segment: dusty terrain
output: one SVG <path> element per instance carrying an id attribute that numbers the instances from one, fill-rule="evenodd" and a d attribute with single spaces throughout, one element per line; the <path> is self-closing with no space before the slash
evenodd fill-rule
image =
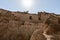
<path id="1" fill-rule="evenodd" d="M 60 15 L 54 14 L 55 13 L 42 12 L 38 12 L 38 14 L 29 14 L 28 12 L 24 12 L 14 11 L 16 12 L 6 10 L 4 9 L 0 9 L 0 40 L 49 40 L 47 39 L 54 40 L 60 40 Z"/>

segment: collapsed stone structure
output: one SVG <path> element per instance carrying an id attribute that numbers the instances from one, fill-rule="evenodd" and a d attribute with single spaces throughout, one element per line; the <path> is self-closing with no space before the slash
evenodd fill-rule
<path id="1" fill-rule="evenodd" d="M 55 35 L 51 35 L 51 33 L 48 35 L 48 31 L 50 32 L 50 31 L 53 31 L 53 30 L 51 30 L 51 28 L 54 29 L 53 27 L 54 27 L 54 25 L 57 25 L 58 26 L 57 29 L 59 28 L 58 23 L 60 25 L 60 18 L 59 15 L 53 13 L 48 13 L 48 12 L 38 12 L 38 14 L 30 14 L 28 12 L 19 12 L 17 11 L 17 12 L 12 12 L 12 11 L 4 10 L 4 9 L 0 9 L 0 40 L 47 40 L 46 35 L 48 35 L 48 36 L 50 35 L 55 37 Z M 60 32 L 60 30 L 57 31 L 56 35 L 60 35 L 59 32 Z M 52 27 L 50 27 L 51 23 L 53 26 Z M 43 34 L 46 31 L 46 33 L 45 34 Z M 56 39 L 57 40 L 60 38 Z M 46 29 L 49 29 L 49 30 Z M 54 33 L 55 31 L 53 33 Z M 45 35 L 45 34 L 47 34 Z M 47 30 L 47 31 L 46 30 Z M 50 31 L 49 30 L 50 30 Z"/>

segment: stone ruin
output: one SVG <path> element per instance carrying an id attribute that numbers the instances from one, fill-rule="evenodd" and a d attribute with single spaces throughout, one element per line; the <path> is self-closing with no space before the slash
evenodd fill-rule
<path id="1" fill-rule="evenodd" d="M 27 12 L 17 12 L 19 11 L 15 12 L 2 9 L 0 9 L 0 40 L 60 40 L 60 16 L 56 14 L 52 13 L 44 12 L 38 12 L 38 14 L 30 14 Z"/>

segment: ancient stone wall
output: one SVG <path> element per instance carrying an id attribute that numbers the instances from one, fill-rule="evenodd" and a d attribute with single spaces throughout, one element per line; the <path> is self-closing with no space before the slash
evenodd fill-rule
<path id="1" fill-rule="evenodd" d="M 28 14 L 30 13 L 27 14 L 23 12 L 21 13 L 11 13 L 14 14 L 16 16 L 20 17 L 20 20 L 24 21 L 35 22 L 40 22 L 39 16 L 36 14 Z"/>

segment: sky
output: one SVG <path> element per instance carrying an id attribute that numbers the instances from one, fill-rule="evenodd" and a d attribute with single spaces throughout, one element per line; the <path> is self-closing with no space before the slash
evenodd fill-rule
<path id="1" fill-rule="evenodd" d="M 23 0 L 0 0 L 0 8 L 12 11 L 23 11 L 21 12 L 25 11 L 29 11 L 31 13 L 37 13 L 42 11 L 43 12 L 44 11 L 52 13 L 60 14 L 60 0 L 33 0 L 33 5 L 31 7 L 27 8 L 23 6 L 22 1 Z"/>

